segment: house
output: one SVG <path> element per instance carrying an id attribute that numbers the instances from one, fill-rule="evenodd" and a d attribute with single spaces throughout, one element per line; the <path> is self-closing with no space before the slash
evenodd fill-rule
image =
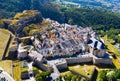
<path id="1" fill-rule="evenodd" d="M 43 62 L 46 60 L 42 57 L 44 56 L 42 55 L 36 51 L 32 51 L 28 54 L 28 58 L 32 60 L 36 66 L 44 71 L 48 71 L 52 72 L 53 71 L 52 67 L 44 65 Z"/>
<path id="2" fill-rule="evenodd" d="M 106 48 L 103 42 L 98 40 L 94 38 L 90 38 L 90 39 L 87 44 L 88 44 L 89 52 L 94 55 L 98 57 L 104 57 L 104 56 L 106 52 Z"/>
<path id="3" fill-rule="evenodd" d="M 26 58 L 28 55 L 28 54 L 27 50 L 22 47 L 20 43 L 18 47 L 18 48 L 17 52 L 18 50 L 18 54 L 17 58 L 21 60 Z"/>
<path id="4" fill-rule="evenodd" d="M 68 68 L 68 67 L 67 63 L 65 59 L 61 59 L 60 61 L 59 59 L 55 61 L 55 64 L 58 69 L 59 70 L 63 70 Z"/>
<path id="5" fill-rule="evenodd" d="M 42 62 L 43 58 L 43 55 L 42 55 L 36 51 L 32 51 L 28 54 L 28 58 L 33 61 L 38 60 L 36 61 Z"/>
<path id="6" fill-rule="evenodd" d="M 104 58 L 106 55 L 106 48 L 103 42 L 97 39 L 97 37 L 95 33 L 92 29 L 87 27 L 88 28 L 83 28 L 75 26 L 73 26 L 66 24 L 60 24 L 57 22 L 51 22 L 52 28 L 54 29 L 47 31 L 41 35 L 41 37 L 43 40 L 42 42 L 36 38 L 32 38 L 34 46 L 39 53 L 45 57 L 51 56 L 48 58 L 55 57 L 70 57 L 78 55 L 86 55 L 86 52 L 90 53 L 92 56 L 88 57 L 84 57 L 83 59 L 83 57 L 79 58 L 78 57 L 74 58 L 70 59 L 72 58 L 68 59 L 72 62 L 86 62 L 93 61 L 95 63 L 104 63 L 102 62 L 101 62 L 101 58 L 102 58 L 107 61 L 109 60 L 111 63 L 110 59 L 111 60 L 110 58 Z"/>

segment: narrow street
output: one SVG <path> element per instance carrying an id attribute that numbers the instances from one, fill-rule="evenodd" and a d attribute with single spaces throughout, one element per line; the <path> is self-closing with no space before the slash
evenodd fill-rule
<path id="1" fill-rule="evenodd" d="M 33 62 L 29 62 L 31 63 L 28 63 L 28 71 L 30 79 L 30 81 L 35 81 L 33 70 L 33 65 L 32 67 Z"/>
<path id="2" fill-rule="evenodd" d="M 53 67 L 53 71 L 54 69 L 53 74 L 52 72 L 50 76 L 52 77 L 52 81 L 56 80 L 58 77 L 59 79 L 60 73 L 55 64 L 54 61 L 48 61 L 48 64 Z"/>
<path id="3" fill-rule="evenodd" d="M 0 71 L 0 79 L 5 77 L 6 81 L 14 81 L 14 79 L 6 72 L 1 68 L 0 69 L 1 73 Z"/>

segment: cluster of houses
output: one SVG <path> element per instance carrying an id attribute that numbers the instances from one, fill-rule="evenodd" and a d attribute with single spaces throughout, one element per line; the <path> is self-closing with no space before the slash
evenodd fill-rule
<path id="1" fill-rule="evenodd" d="M 60 23 L 53 21 L 55 22 L 51 21 L 52 23 L 52 30 L 48 31 L 45 32 L 47 33 L 42 34 L 40 39 L 41 39 L 43 40 L 39 40 L 39 38 L 32 37 L 31 39 L 33 42 L 34 46 L 40 54 L 41 54 L 46 57 L 46 56 L 50 55 L 54 57 L 57 56 L 71 56 L 77 53 L 85 54 L 85 52 L 88 52 L 98 57 L 104 57 L 104 56 L 106 53 L 106 48 L 103 42 L 104 41 L 98 40 L 98 39 L 94 31 L 90 28 L 85 28 L 74 26 L 73 26 L 66 24 L 58 24 Z"/>
<path id="2" fill-rule="evenodd" d="M 33 45 L 34 46 L 28 46 L 30 50 L 26 49 L 27 46 L 21 46 L 21 44 L 19 44 L 18 49 L 18 59 L 23 59 L 27 57 L 33 61 L 39 68 L 41 68 L 46 71 L 53 71 L 53 67 L 48 64 L 47 66 L 45 63 L 46 61 L 46 63 L 52 60 L 55 66 L 60 70 L 68 68 L 69 63 L 70 64 L 81 63 L 89 62 L 93 62 L 93 64 L 112 64 L 112 61 L 109 55 L 110 54 L 106 52 L 106 48 L 103 42 L 105 42 L 100 40 L 99 40 L 95 33 L 91 28 L 87 28 L 77 27 L 76 25 L 60 24 L 59 23 L 55 21 L 51 21 L 49 20 L 51 23 L 51 29 L 48 31 L 47 31 L 39 36 L 32 36 L 30 40 L 32 41 Z M 36 38 L 39 37 L 41 38 Z"/>
<path id="3" fill-rule="evenodd" d="M 77 53 L 81 52 L 85 52 L 87 43 L 89 39 L 89 38 L 94 37 L 95 37 L 95 34 L 91 28 L 85 28 L 74 26 L 73 26 L 66 24 L 62 24 L 62 25 L 58 23 L 55 22 L 51 25 L 53 25 L 53 29 L 41 35 L 41 39 L 44 41 L 39 41 L 38 39 L 33 37 L 31 38 L 33 41 L 35 47 L 39 52 L 40 53 L 44 56 L 48 56 L 49 54 L 53 56 L 53 57 L 58 56 L 71 56 Z"/>

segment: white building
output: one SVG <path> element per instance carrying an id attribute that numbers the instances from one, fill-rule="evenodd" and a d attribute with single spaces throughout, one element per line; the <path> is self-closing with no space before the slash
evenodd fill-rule
<path id="1" fill-rule="evenodd" d="M 25 59 L 27 56 L 27 50 L 22 47 L 21 44 L 19 44 L 18 49 L 18 54 L 17 58 L 20 59 Z"/>

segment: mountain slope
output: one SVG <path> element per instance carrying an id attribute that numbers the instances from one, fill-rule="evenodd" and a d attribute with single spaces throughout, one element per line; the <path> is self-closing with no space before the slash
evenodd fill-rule
<path id="1" fill-rule="evenodd" d="M 63 4 L 69 5 L 74 3 L 75 6 L 75 4 L 78 5 L 79 3 L 80 6 L 89 7 L 94 7 L 108 9 L 114 11 L 120 12 L 120 5 L 119 7 L 120 3 L 120 0 L 55 0 Z"/>

